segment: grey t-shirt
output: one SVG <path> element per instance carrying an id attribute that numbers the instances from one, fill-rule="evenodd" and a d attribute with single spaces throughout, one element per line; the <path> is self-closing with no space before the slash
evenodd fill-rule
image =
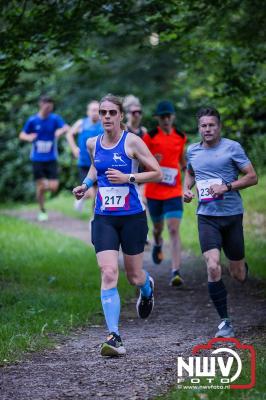
<path id="1" fill-rule="evenodd" d="M 206 148 L 200 143 L 196 143 L 189 146 L 187 151 L 188 171 L 194 173 L 198 191 L 204 191 L 204 186 L 208 185 L 205 180 L 214 179 L 219 179 L 221 183 L 230 183 L 238 179 L 238 176 L 241 169 L 251 163 L 241 145 L 237 142 L 223 137 L 216 146 L 210 148 Z M 212 201 L 212 197 L 205 195 L 210 199 L 203 199 L 198 205 L 197 214 L 212 216 L 226 216 L 242 214 L 243 210 L 242 200 L 239 191 L 231 191 L 224 194 L 222 199 Z M 208 194 L 208 187 L 205 191 Z"/>

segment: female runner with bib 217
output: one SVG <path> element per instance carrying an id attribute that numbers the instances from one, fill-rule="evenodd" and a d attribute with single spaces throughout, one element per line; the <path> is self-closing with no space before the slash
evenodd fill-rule
<path id="1" fill-rule="evenodd" d="M 101 345 L 101 356 L 120 356 L 126 353 L 119 332 L 120 297 L 117 289 L 118 277 L 118 254 L 120 245 L 123 253 L 125 270 L 128 281 L 140 289 L 140 294 L 136 305 L 139 318 L 146 319 L 152 311 L 154 303 L 154 283 L 148 272 L 143 270 L 143 253 L 148 230 L 145 210 L 138 187 L 138 183 L 153 182 L 159 182 L 163 177 L 158 163 L 142 140 L 135 135 L 124 130 L 122 122 L 123 116 L 122 103 L 118 97 L 111 95 L 106 95 L 100 102 L 100 114 L 105 134 L 87 140 L 87 145 L 92 161 L 92 165 L 82 185 L 74 188 L 73 192 L 77 199 L 81 198 L 97 179 L 98 189 L 96 197 L 95 212 L 91 230 L 92 242 L 95 248 L 97 259 L 101 272 L 101 301 L 109 334 L 106 341 Z M 145 166 L 146 172 L 137 173 L 139 163 Z"/>

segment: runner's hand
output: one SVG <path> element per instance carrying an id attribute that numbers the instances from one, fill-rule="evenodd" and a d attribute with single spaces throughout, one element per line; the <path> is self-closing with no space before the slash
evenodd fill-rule
<path id="1" fill-rule="evenodd" d="M 224 193 L 228 191 L 227 186 L 223 184 L 221 185 L 216 184 L 211 186 L 210 187 L 210 193 L 212 196 L 212 197 L 216 198 L 224 194 Z"/>
<path id="2" fill-rule="evenodd" d="M 38 136 L 37 133 L 29 133 L 27 136 L 29 142 L 33 142 L 37 137 Z"/>
<path id="3" fill-rule="evenodd" d="M 75 187 L 72 192 L 75 196 L 77 200 L 80 200 L 84 195 L 87 190 L 87 186 L 83 184 L 83 185 Z"/>
<path id="4" fill-rule="evenodd" d="M 195 199 L 195 197 L 194 193 L 190 190 L 188 190 L 184 192 L 184 202 L 189 203 L 191 202 L 194 197 Z"/>
<path id="5" fill-rule="evenodd" d="M 124 174 L 118 170 L 112 168 L 108 168 L 108 169 L 105 173 L 107 177 L 110 182 L 115 184 L 124 183 L 128 183 L 128 174 Z"/>

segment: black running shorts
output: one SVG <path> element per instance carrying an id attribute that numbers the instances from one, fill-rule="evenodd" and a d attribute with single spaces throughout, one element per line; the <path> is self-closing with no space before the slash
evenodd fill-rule
<path id="1" fill-rule="evenodd" d="M 45 179 L 43 178 L 50 180 L 57 180 L 58 178 L 58 172 L 57 161 L 53 160 L 55 161 L 39 162 L 34 162 L 32 163 L 33 167 L 33 170 L 34 180 Z"/>
<path id="2" fill-rule="evenodd" d="M 80 183 L 82 183 L 86 177 L 90 168 L 91 167 L 78 166 L 79 176 Z"/>
<path id="3" fill-rule="evenodd" d="M 147 236 L 148 230 L 146 214 L 144 210 L 143 212 L 136 214 L 125 216 L 108 216 L 95 214 L 94 219 L 91 224 L 91 239 L 95 249 L 96 253 L 107 250 L 119 250 L 120 244 L 124 254 L 135 255 L 143 252 Z"/>
<path id="4" fill-rule="evenodd" d="M 237 215 L 229 216 L 212 216 L 198 215 L 198 223 L 199 239 L 202 253 L 212 249 L 223 249 L 226 256 L 229 260 L 236 261 L 243 259 L 245 255 L 244 246 L 243 224 L 242 223 L 243 217 L 242 213 Z"/>

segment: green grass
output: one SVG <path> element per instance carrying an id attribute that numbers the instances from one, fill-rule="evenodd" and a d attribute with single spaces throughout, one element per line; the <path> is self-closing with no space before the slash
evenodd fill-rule
<path id="1" fill-rule="evenodd" d="M 76 211 L 74 208 L 74 198 L 73 194 L 69 191 L 62 191 L 57 195 L 53 196 L 47 195 L 47 199 L 45 203 L 45 207 L 47 208 L 48 213 L 52 210 L 61 212 L 67 216 L 83 220 L 88 220 L 92 215 L 92 202 L 89 198 L 85 203 L 82 212 Z M 25 204 L 18 203 L 14 202 L 10 202 L 8 203 L 0 204 L 0 210 L 7 209 L 30 210 L 36 210 L 36 216 L 38 212 L 38 206 L 36 202 Z"/>
<path id="2" fill-rule="evenodd" d="M 88 322 L 103 321 L 99 295 L 100 277 L 93 249 L 79 241 L 10 217 L 0 216 L 0 242 L 1 250 L 0 263 L 1 267 L 0 274 L 0 360 L 1 364 L 19 359 L 25 351 L 34 351 L 51 344 L 51 334 L 66 334 L 73 328 L 86 325 Z M 120 276 L 119 289 L 123 300 L 133 294 L 133 289 L 128 284 L 123 274 Z"/>
<path id="3" fill-rule="evenodd" d="M 177 389 L 173 388 L 168 394 L 161 396 L 157 397 L 157 400 L 197 400 L 201 399 L 208 400 L 229 400 L 233 399 L 250 400 L 258 400 L 265 399 L 265 383 L 266 361 L 265 355 L 266 347 L 261 345 L 257 345 L 259 346 L 255 346 L 256 352 L 256 383 L 254 388 L 250 389 L 226 389 L 222 390 L 212 389 Z M 250 371 L 244 370 L 243 368 L 243 372 L 241 375 L 241 382 L 246 383 L 250 381 Z M 208 385 L 207 381 L 203 381 L 202 385 Z M 183 384 L 185 385 L 185 381 Z"/>

